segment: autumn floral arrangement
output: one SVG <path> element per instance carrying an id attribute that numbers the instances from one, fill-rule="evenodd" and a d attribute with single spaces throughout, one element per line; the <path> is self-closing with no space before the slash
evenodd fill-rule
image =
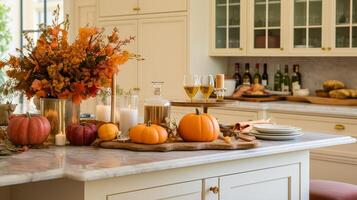
<path id="1" fill-rule="evenodd" d="M 29 98 L 36 96 L 42 98 L 72 99 L 73 102 L 77 104 L 90 97 L 95 97 L 101 89 L 106 88 L 111 86 L 113 75 L 119 70 L 118 66 L 126 62 L 132 55 L 122 48 L 135 38 L 131 37 L 124 39 L 119 38 L 119 32 L 115 27 L 109 36 L 104 35 L 104 30 L 93 27 L 84 27 L 79 29 L 79 32 L 73 43 L 69 44 L 68 37 L 69 21 L 67 15 L 63 22 L 59 22 L 59 8 L 54 11 L 54 19 L 50 26 L 40 25 L 41 34 L 36 42 L 26 34 L 24 36 L 26 41 L 26 45 L 23 49 L 19 49 L 20 56 L 11 55 L 8 60 L 0 62 L 0 67 L 5 69 L 9 79 L 2 87 L 5 95 L 14 91 L 20 92 L 24 94 Z"/>

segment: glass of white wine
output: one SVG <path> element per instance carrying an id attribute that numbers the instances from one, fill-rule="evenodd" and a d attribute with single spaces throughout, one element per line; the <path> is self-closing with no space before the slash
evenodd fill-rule
<path id="1" fill-rule="evenodd" d="M 213 75 L 202 75 L 200 79 L 200 90 L 204 97 L 207 103 L 208 99 L 214 90 L 214 79 Z"/>
<path id="2" fill-rule="evenodd" d="M 184 85 L 184 89 L 188 97 L 189 97 L 191 101 L 192 103 L 193 98 L 197 93 L 198 92 L 200 83 L 199 78 L 197 75 L 185 75 L 183 85 Z"/>

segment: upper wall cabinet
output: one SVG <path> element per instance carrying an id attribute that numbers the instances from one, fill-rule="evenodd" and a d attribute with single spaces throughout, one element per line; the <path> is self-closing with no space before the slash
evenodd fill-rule
<path id="1" fill-rule="evenodd" d="M 290 17 L 289 23 L 288 44 L 290 53 L 301 55 L 308 54 L 306 53 L 317 55 L 324 55 L 328 50 L 328 41 L 327 34 L 328 36 L 327 12 L 327 1 L 319 0 L 294 0 L 290 2 L 290 13 L 294 13 L 288 17 Z"/>
<path id="2" fill-rule="evenodd" d="M 251 56 L 355 56 L 357 52 L 357 0 L 212 0 L 211 16 L 213 17 L 211 33 L 212 34 L 210 55 L 227 56 L 240 56 L 244 55 Z M 235 15 L 231 14 L 233 7 L 236 3 L 240 4 L 240 11 L 239 15 Z M 237 26 L 240 28 L 239 34 L 235 34 Z M 237 21 L 241 24 L 232 24 L 231 21 Z M 245 3 L 247 7 L 244 10 Z"/>
<path id="3" fill-rule="evenodd" d="M 285 36 L 285 22 L 286 16 L 285 14 L 286 0 L 250 0 L 248 6 L 249 15 L 248 16 L 248 54 L 254 55 L 255 54 L 259 55 L 274 54 L 283 54 L 286 50 L 285 45 L 286 41 Z"/>
<path id="4" fill-rule="evenodd" d="M 356 55 L 357 49 L 357 0 L 333 0 L 330 9 L 330 11 L 332 14 L 330 18 L 331 24 L 330 46 L 328 47 L 331 54 L 350 55 Z"/>
<path id="5" fill-rule="evenodd" d="M 187 0 L 129 0 L 97 0 L 99 8 L 99 17 L 108 17 L 123 16 L 141 14 L 165 13 L 169 12 L 186 11 L 187 9 Z"/>
<path id="6" fill-rule="evenodd" d="M 246 9 L 245 0 L 211 0 L 211 41 L 210 43 L 211 55 L 245 55 L 246 52 L 244 47 L 245 47 L 246 38 L 245 33 L 246 25 L 245 21 Z"/>

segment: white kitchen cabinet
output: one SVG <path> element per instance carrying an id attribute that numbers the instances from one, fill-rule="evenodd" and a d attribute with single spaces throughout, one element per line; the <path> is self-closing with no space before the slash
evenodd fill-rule
<path id="1" fill-rule="evenodd" d="M 347 55 L 355 56 L 357 51 L 357 0 L 332 0 L 328 2 L 330 2 L 329 13 L 331 13 L 329 16 L 330 28 L 330 32 L 329 39 L 330 37 L 329 45 L 328 49 L 331 55 L 336 55 L 349 56 Z"/>
<path id="2" fill-rule="evenodd" d="M 142 14 L 165 13 L 170 12 L 187 11 L 187 0 L 129 0 L 98 0 L 99 12 L 99 17 L 109 17 L 122 16 Z"/>
<path id="3" fill-rule="evenodd" d="M 129 192 L 125 192 L 117 194 L 109 195 L 107 196 L 107 200 L 162 200 L 166 199 L 175 200 L 197 200 L 201 199 L 202 181 L 198 180 L 199 181 L 194 181 L 176 184 L 158 187 Z"/>
<path id="4" fill-rule="evenodd" d="M 219 178 L 220 189 L 219 193 L 220 195 L 220 199 L 229 200 L 234 200 L 238 198 L 246 200 L 285 200 L 289 199 L 292 200 L 296 200 L 300 199 L 299 178 L 299 164 L 294 164 L 285 166 L 261 170 L 244 173 L 225 176 Z"/>
<path id="5" fill-rule="evenodd" d="M 248 25 L 247 31 L 248 39 L 247 45 L 248 51 L 248 55 L 259 55 L 263 56 L 270 55 L 282 55 L 287 53 L 286 45 L 287 17 L 287 0 L 250 0 L 248 4 L 248 13 L 247 17 Z"/>
<path id="6" fill-rule="evenodd" d="M 328 23 L 328 17 L 330 14 L 328 11 L 329 5 L 329 1 L 317 0 L 289 0 L 289 13 L 293 13 L 289 15 L 288 37 L 287 35 L 288 43 L 288 50 L 290 54 L 297 55 L 305 55 L 307 54 L 319 56 L 328 54 L 329 50 L 328 37 L 329 32 Z"/>
<path id="7" fill-rule="evenodd" d="M 214 56 L 225 55 L 232 55 L 237 56 L 246 54 L 246 7 L 246 0 L 211 0 L 211 4 L 210 8 L 211 18 L 210 51 L 210 55 L 216 55 Z"/>
<path id="8" fill-rule="evenodd" d="M 138 62 L 136 59 L 132 59 L 120 66 L 119 71 L 117 78 L 117 83 L 121 89 L 127 91 L 132 88 L 138 88 Z M 115 21 L 111 21 L 103 22 L 99 25 L 105 29 L 105 34 L 109 35 L 112 31 L 114 27 L 118 27 L 119 32 L 121 38 L 128 38 L 131 36 L 137 38 L 138 36 L 137 32 L 138 22 L 137 20 L 117 20 Z M 137 40 L 135 39 L 125 47 L 129 52 L 134 53 L 138 52 L 137 46 L 138 48 Z"/>
<path id="9" fill-rule="evenodd" d="M 138 19 L 138 53 L 145 59 L 139 63 L 139 78 L 138 76 L 141 99 L 142 100 L 153 95 L 152 81 L 163 81 L 164 83 L 162 91 L 164 97 L 172 99 L 180 99 L 184 98 L 184 91 L 182 85 L 183 76 L 186 72 L 187 58 L 187 35 L 186 31 L 187 29 L 186 16 L 179 16 L 175 17 L 165 17 L 145 19 Z"/>
<path id="10" fill-rule="evenodd" d="M 258 113 L 257 111 L 241 110 L 240 111 L 234 110 L 225 110 L 217 108 L 210 108 L 208 111 L 209 113 L 216 117 L 220 124 L 231 125 L 237 123 L 237 122 L 254 120 L 258 120 Z"/>

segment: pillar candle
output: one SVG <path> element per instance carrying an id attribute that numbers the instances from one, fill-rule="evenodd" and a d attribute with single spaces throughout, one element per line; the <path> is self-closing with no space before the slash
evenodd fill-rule
<path id="1" fill-rule="evenodd" d="M 96 120 L 106 122 L 110 122 L 111 118 L 111 106 L 109 105 L 97 105 L 96 108 Z"/>
<path id="2" fill-rule="evenodd" d="M 55 144 L 58 146 L 65 146 L 66 144 L 66 138 L 65 134 L 62 133 L 64 132 L 62 132 L 58 133 L 55 137 Z"/>
<path id="3" fill-rule="evenodd" d="M 138 121 L 138 109 L 124 108 L 120 108 L 120 128 L 123 135 L 127 134 L 128 130 L 134 126 L 137 125 Z"/>
<path id="4" fill-rule="evenodd" d="M 224 88 L 224 78 L 225 80 L 224 74 L 217 74 L 216 77 L 216 88 Z"/>

